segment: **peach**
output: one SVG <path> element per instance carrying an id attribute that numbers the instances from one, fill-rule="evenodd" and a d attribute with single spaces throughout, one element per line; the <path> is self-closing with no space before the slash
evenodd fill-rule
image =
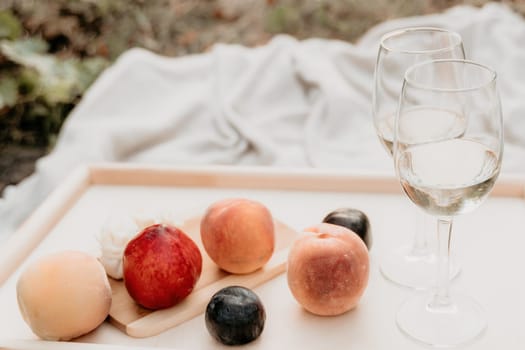
<path id="1" fill-rule="evenodd" d="M 83 252 L 73 251 L 64 251 L 40 258 L 27 267 L 20 276 L 17 283 L 17 296 L 19 308 L 24 319 L 36 335 L 45 340 L 68 340 L 90 332 L 101 324 L 109 314 L 112 298 L 110 285 L 103 266 L 95 257 Z"/>
<path id="2" fill-rule="evenodd" d="M 344 227 L 326 223 L 322 223 L 306 229 L 303 236 L 295 241 L 289 253 L 287 265 L 287 279 L 289 288 L 297 302 L 310 312 L 317 315 L 326 316 L 332 316 L 342 314 L 356 307 L 368 284 L 369 270 L 369 257 L 367 247 L 357 234 Z"/>
<path id="3" fill-rule="evenodd" d="M 262 204 L 252 200 L 240 198 L 233 198 L 218 201 L 212 204 L 207 210 L 201 221 L 200 232 L 203 245 L 210 258 L 222 269 L 228 272 L 238 274 L 245 274 L 250 273 L 264 266 L 273 254 L 275 243 L 275 232 L 273 219 L 269 210 Z"/>

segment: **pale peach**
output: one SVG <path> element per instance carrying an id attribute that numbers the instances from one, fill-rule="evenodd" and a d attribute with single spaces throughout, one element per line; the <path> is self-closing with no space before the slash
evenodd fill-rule
<path id="1" fill-rule="evenodd" d="M 19 307 L 23 318 L 37 336 L 46 340 L 68 340 L 80 336 L 93 330 L 103 322 L 109 313 L 112 297 L 110 285 L 103 266 L 96 258 L 86 253 L 75 251 L 63 251 L 43 257 L 29 265 L 22 273 L 17 284 L 17 295 Z"/>
<path id="2" fill-rule="evenodd" d="M 357 234 L 344 227 L 326 223 L 322 223 L 306 229 L 302 237 L 295 241 L 288 256 L 287 273 L 287 279 L 289 288 L 297 302 L 310 312 L 317 315 L 332 316 L 344 313 L 354 308 L 358 303 L 368 284 L 369 270 L 369 256 L 366 246 Z"/>
<path id="3" fill-rule="evenodd" d="M 212 204 L 208 209 L 201 221 L 200 232 L 203 245 L 210 258 L 221 268 L 229 273 L 242 274 L 250 273 L 264 266 L 273 254 L 275 243 L 275 232 L 273 219 L 269 210 L 262 204 L 252 200 L 239 198 L 221 200 Z"/>

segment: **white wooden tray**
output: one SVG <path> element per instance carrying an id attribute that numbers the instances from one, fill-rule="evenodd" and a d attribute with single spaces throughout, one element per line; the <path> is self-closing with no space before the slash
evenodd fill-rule
<path id="1" fill-rule="evenodd" d="M 369 285 L 357 309 L 338 317 L 317 317 L 302 310 L 291 296 L 284 273 L 254 289 L 266 306 L 267 316 L 265 330 L 259 339 L 244 347 L 258 349 L 343 349 L 415 349 L 426 348 L 401 335 L 394 322 L 396 309 L 413 292 L 390 283 L 381 276 L 378 266 L 382 253 L 391 248 L 410 241 L 414 222 L 412 206 L 394 178 L 336 171 L 260 168 L 218 167 L 180 168 L 106 164 L 79 168 L 45 201 L 0 250 L 0 348 L 49 349 L 119 349 L 124 347 L 194 349 L 216 349 L 222 347 L 207 334 L 203 314 L 153 337 L 139 339 L 128 336 L 107 321 L 92 333 L 68 343 L 44 342 L 35 337 L 22 320 L 16 301 L 16 283 L 22 267 L 39 256 L 65 249 L 77 249 L 98 255 L 98 245 L 94 236 L 112 211 L 133 213 L 142 210 L 174 213 L 182 219 L 198 216 L 215 200 L 228 197 L 243 197 L 255 199 L 267 205 L 276 219 L 297 230 L 321 221 L 328 212 L 340 207 L 353 207 L 363 210 L 370 218 L 374 240 L 371 252 L 371 272 Z M 489 199 L 478 210 L 455 220 L 454 250 L 462 265 L 462 273 L 452 284 L 453 289 L 475 297 L 485 308 L 490 324 L 482 338 L 463 348 L 468 349 L 525 348 L 525 284 L 523 274 L 525 263 L 525 219 L 524 182 L 517 178 L 507 177 L 499 180 Z"/>

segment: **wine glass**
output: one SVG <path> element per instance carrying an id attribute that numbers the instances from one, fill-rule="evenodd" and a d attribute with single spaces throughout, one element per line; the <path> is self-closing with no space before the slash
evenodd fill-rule
<path id="1" fill-rule="evenodd" d="M 438 238 L 437 288 L 429 295 L 418 294 L 403 304 L 397 314 L 397 325 L 403 332 L 417 340 L 435 346 L 455 346 L 471 341 L 482 333 L 487 323 L 481 306 L 474 300 L 467 296 L 451 294 L 449 290 L 449 254 L 453 217 L 476 209 L 489 194 L 500 172 L 503 150 L 503 125 L 500 101 L 496 85 L 496 73 L 488 67 L 471 61 L 448 59 L 419 63 L 407 70 L 403 84 L 394 129 L 394 161 L 397 175 L 406 194 L 412 202 L 429 214 L 437 218 Z"/>
<path id="2" fill-rule="evenodd" d="M 394 117 L 397 110 L 400 91 L 406 69 L 416 63 L 433 59 L 459 58 L 464 60 L 465 56 L 462 40 L 459 34 L 441 28 L 427 27 L 413 27 L 390 32 L 382 37 L 375 66 L 373 98 L 373 119 L 376 132 L 387 153 L 392 155 L 392 150 L 394 127 Z M 429 243 L 425 225 L 426 221 L 426 215 L 418 212 L 414 215 L 416 220 L 413 242 L 409 244 L 392 249 L 382 256 L 380 267 L 382 274 L 388 279 L 403 286 L 420 289 L 430 288 L 435 282 L 433 272 L 436 268 L 436 258 Z M 450 277 L 455 277 L 460 271 L 458 264 L 452 262 Z"/>

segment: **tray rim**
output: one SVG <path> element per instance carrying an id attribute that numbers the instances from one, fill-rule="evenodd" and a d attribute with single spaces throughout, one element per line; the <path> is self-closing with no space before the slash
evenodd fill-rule
<path id="1" fill-rule="evenodd" d="M 351 192 L 402 194 L 398 180 L 392 175 L 353 170 L 306 168 L 281 168 L 261 166 L 181 166 L 122 163 L 95 163 L 79 166 L 66 177 L 11 236 L 0 249 L 0 288 L 67 212 L 91 185 L 152 186 L 206 186 L 244 188 L 272 189 L 312 191 L 334 191 L 341 190 Z M 95 344 L 78 342 L 44 342 L 40 340 L 2 339 L 0 343 L 0 349 L 7 348 L 59 349 L 65 348 L 86 349 L 120 349 L 124 347 L 100 343 Z M 499 178 L 490 196 L 525 199 L 525 177 L 521 174 L 505 174 Z M 153 348 L 143 344 L 140 349 Z"/>
<path id="2" fill-rule="evenodd" d="M 4 283 L 58 222 L 67 211 L 83 194 L 91 185 L 156 186 L 205 186 L 243 188 L 274 189 L 283 190 L 335 191 L 339 190 L 351 192 L 397 194 L 402 194 L 399 182 L 394 176 L 366 171 L 338 169 L 296 168 L 257 166 L 230 166 L 226 165 L 200 166 L 182 166 L 127 163 L 93 163 L 79 166 L 70 173 L 60 185 L 56 187 L 11 236 L 0 250 L 0 288 Z M 490 196 L 501 197 L 509 197 L 525 199 L 525 180 L 522 174 L 505 174 L 498 179 Z"/>

